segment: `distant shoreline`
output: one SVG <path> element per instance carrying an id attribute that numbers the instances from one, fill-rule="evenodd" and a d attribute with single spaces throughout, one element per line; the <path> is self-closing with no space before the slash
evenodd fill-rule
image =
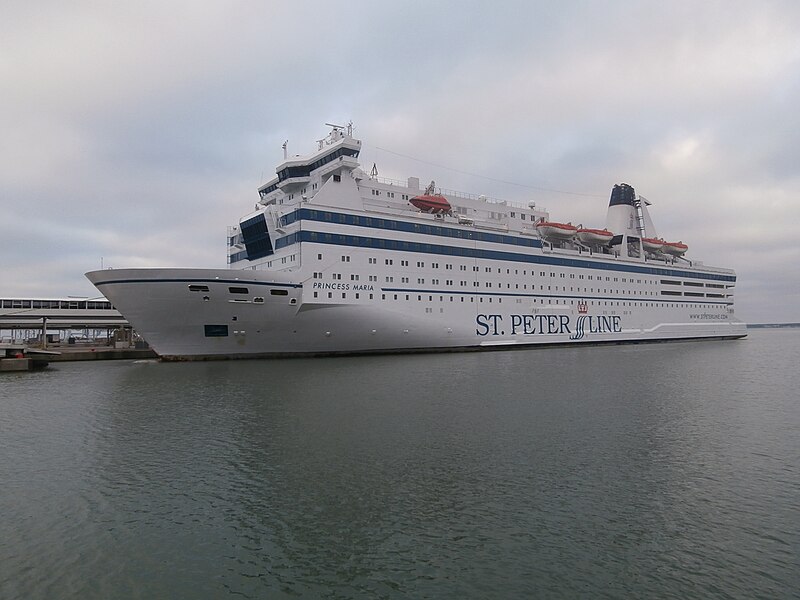
<path id="1" fill-rule="evenodd" d="M 747 324 L 747 329 L 766 328 L 796 328 L 800 327 L 800 323 L 753 323 L 751 324 Z"/>

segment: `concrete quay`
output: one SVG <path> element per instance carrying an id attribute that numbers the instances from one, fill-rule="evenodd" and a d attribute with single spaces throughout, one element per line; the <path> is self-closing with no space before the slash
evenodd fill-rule
<path id="1" fill-rule="evenodd" d="M 151 349 L 147 348 L 143 349 L 131 348 L 115 348 L 106 346 L 98 347 L 85 347 L 77 348 L 73 347 L 65 347 L 53 348 L 59 354 L 48 357 L 51 363 L 56 362 L 98 360 L 152 359 L 157 358 L 157 354 Z"/>
<path id="2" fill-rule="evenodd" d="M 52 348 L 45 350 L 23 345 L 1 345 L 0 350 L 0 372 L 18 372 L 44 368 L 50 363 L 72 361 L 99 360 L 154 359 L 158 357 L 152 349 L 146 348 L 122 348 L 110 346 L 88 346 L 76 347 L 72 345 Z"/>

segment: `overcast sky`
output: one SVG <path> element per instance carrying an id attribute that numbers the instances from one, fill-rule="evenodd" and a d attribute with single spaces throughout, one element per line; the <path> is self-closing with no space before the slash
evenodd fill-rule
<path id="1" fill-rule="evenodd" d="M 0 297 L 97 295 L 82 273 L 101 267 L 162 266 L 225 267 L 226 229 L 254 207 L 258 185 L 274 176 L 286 138 L 290 153 L 310 153 L 327 130 L 323 123 L 353 121 L 365 171 L 375 162 L 382 176 L 402 179 L 413 175 L 446 188 L 545 206 L 553 219 L 602 227 L 612 185 L 624 180 L 652 202 L 651 213 L 659 236 L 689 244 L 688 257 L 738 271 L 736 314 L 748 322 L 800 320 L 800 2 L 673 1 L 369 2 L 4 1 L 0 24 Z"/>

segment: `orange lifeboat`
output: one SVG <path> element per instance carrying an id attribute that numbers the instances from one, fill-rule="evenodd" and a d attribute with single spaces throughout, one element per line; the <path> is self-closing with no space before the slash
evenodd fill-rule
<path id="1" fill-rule="evenodd" d="M 680 242 L 664 242 L 664 252 L 673 256 L 680 257 L 686 253 L 688 249 L 688 245 L 685 244 L 679 241 Z"/>
<path id="2" fill-rule="evenodd" d="M 446 214 L 451 212 L 452 208 L 446 198 L 440 195 L 427 193 L 422 195 L 413 197 L 409 201 L 411 204 L 423 212 L 434 214 Z"/>
<path id="3" fill-rule="evenodd" d="M 665 242 L 663 239 L 653 238 L 642 238 L 642 244 L 645 250 L 649 252 L 661 252 L 664 248 Z"/>
<path id="4" fill-rule="evenodd" d="M 614 234 L 606 229 L 596 229 L 580 227 L 577 230 L 577 238 L 583 243 L 588 245 L 607 244 L 613 239 Z"/>
<path id="5" fill-rule="evenodd" d="M 549 222 L 549 221 L 542 220 L 536 223 L 536 228 L 542 238 L 552 238 L 565 240 L 574 237 L 579 229 L 570 223 Z"/>

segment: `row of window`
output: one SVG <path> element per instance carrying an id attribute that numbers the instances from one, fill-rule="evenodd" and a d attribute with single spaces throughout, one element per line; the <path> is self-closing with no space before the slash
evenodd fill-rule
<path id="1" fill-rule="evenodd" d="M 570 285 L 569 292 L 602 293 L 613 293 L 626 295 L 651 296 L 657 296 L 656 291 L 650 291 L 598 288 L 576 288 Z M 496 283 L 497 289 L 503 289 L 504 282 L 498 282 L 484 281 L 482 285 L 486 288 L 494 288 Z M 514 290 L 528 290 L 528 284 L 514 283 Z M 331 280 L 342 280 L 342 273 L 331 273 Z M 546 291 L 559 291 L 559 286 L 546 285 Z M 323 272 L 313 272 L 313 279 L 323 279 Z M 394 276 L 384 276 L 385 283 L 394 283 Z M 423 286 L 426 282 L 426 278 L 417 277 L 416 283 Z M 466 280 L 461 280 L 457 283 L 462 289 L 469 285 Z M 359 281 L 360 277 L 358 274 L 350 274 L 350 281 Z M 406 284 L 410 283 L 410 277 L 402 276 L 399 281 Z M 430 285 L 440 285 L 440 280 L 433 277 L 430 281 Z M 446 286 L 454 286 L 456 281 L 448 279 L 444 281 Z M 378 275 L 369 275 L 369 282 L 378 281 Z M 481 287 L 480 281 L 472 281 L 472 287 Z M 720 294 L 709 294 L 709 297 L 725 297 Z M 686 295 L 704 296 L 701 294 L 687 292 Z M 505 283 L 505 289 L 511 289 L 511 283 Z M 530 290 L 535 291 L 537 286 L 531 283 Z M 544 291 L 545 285 L 539 285 L 538 289 Z M 562 286 L 561 291 L 567 291 L 567 286 Z M 666 292 L 671 294 L 680 295 L 680 292 Z"/>
<path id="2" fill-rule="evenodd" d="M 655 280 L 605 276 L 605 281 L 618 283 L 618 282 L 635 284 L 656 285 Z M 656 292 L 629 290 L 616 290 L 616 293 L 646 295 L 656 295 Z M 484 267 L 484 273 L 503 273 L 501 268 Z M 577 274 L 577 280 L 594 280 L 594 275 Z M 681 281 L 661 280 L 662 285 L 681 285 Z M 555 277 L 566 278 L 566 273 L 549 272 L 549 277 Z M 703 283 L 686 281 L 683 285 L 698 287 L 703 287 Z M 597 293 L 615 293 L 615 290 L 602 289 L 598 288 Z M 417 269 L 426 267 L 425 261 L 416 261 Z M 350 262 L 350 255 L 341 255 L 341 262 Z M 686 292 L 685 295 L 703 297 L 703 293 Z M 718 284 L 704 284 L 708 287 L 717 288 L 724 288 L 725 286 Z M 713 294 L 709 293 L 707 297 L 724 298 L 724 294 Z M 378 260 L 374 257 L 368 257 L 369 264 L 376 264 Z M 429 267 L 436 269 L 440 268 L 440 263 L 432 262 Z M 681 292 L 662 292 L 663 295 L 681 295 Z M 314 272 L 314 278 L 323 278 L 322 272 Z M 385 276 L 385 282 L 394 282 L 393 276 Z M 453 264 L 448 263 L 444 265 L 446 270 L 452 270 Z M 385 265 L 393 265 L 393 259 L 385 259 Z M 409 283 L 409 277 L 401 277 L 401 283 Z M 425 278 L 417 278 L 417 284 L 425 284 Z M 401 266 L 408 266 L 410 261 L 400 260 Z M 480 267 L 472 265 L 472 269 L 475 273 L 480 271 Z M 539 271 L 539 277 L 547 277 L 546 271 Z M 484 287 L 493 287 L 493 282 L 484 282 Z M 594 288 L 583 288 L 584 292 L 595 292 Z M 434 286 L 439 284 L 439 279 L 432 279 L 431 282 Z M 576 274 L 570 272 L 569 279 L 576 279 Z M 461 271 L 467 271 L 466 265 L 459 265 Z M 462 280 L 460 283 L 461 287 L 467 286 L 467 282 Z M 358 280 L 358 275 L 351 275 L 351 280 Z M 377 276 L 370 276 L 370 281 L 377 281 Z M 519 276 L 519 269 L 514 269 L 514 275 Z M 453 280 L 447 280 L 446 285 L 453 285 Z M 322 260 L 323 256 L 320 252 L 317 256 L 318 260 Z M 523 269 L 521 274 L 527 277 L 527 270 Z M 473 282 L 473 287 L 479 287 L 479 282 Z M 511 289 L 511 284 L 506 282 L 506 289 Z M 598 275 L 596 281 L 602 281 L 603 277 Z M 498 282 L 497 286 L 502 289 L 503 282 Z M 506 268 L 506 274 L 511 274 L 511 269 Z M 531 276 L 536 277 L 535 271 L 531 270 Z M 516 282 L 515 289 L 520 289 L 520 285 Z M 527 284 L 523 284 L 523 289 L 527 290 Z M 544 286 L 540 284 L 539 289 L 543 290 Z M 535 285 L 531 285 L 531 290 L 535 289 Z M 333 279 L 337 278 L 336 274 L 333 274 Z M 572 286 L 569 291 L 575 291 Z M 341 274 L 337 277 L 341 280 Z M 580 286 L 577 291 L 581 291 Z M 552 289 L 548 286 L 548 290 Z"/>
<path id="3" fill-rule="evenodd" d="M 664 285 L 677 286 L 704 287 L 722 289 L 726 287 L 720 284 L 706 283 L 687 281 L 682 282 L 678 281 L 670 280 L 665 280 L 663 279 L 659 282 Z M 691 295 L 691 292 L 686 292 L 686 295 Z"/>
<path id="4" fill-rule="evenodd" d="M 295 262 L 297 258 L 297 254 L 293 254 L 289 255 L 280 257 L 280 262 L 279 264 L 283 265 L 290 264 Z M 277 258 L 269 261 L 268 260 L 266 264 L 267 268 L 272 268 L 274 263 L 278 265 Z M 252 269 L 255 270 L 258 266 L 253 266 Z M 236 260 L 244 260 L 245 257 Z M 230 260 L 229 259 L 229 263 L 234 261 Z"/>
<path id="5" fill-rule="evenodd" d="M 505 219 L 506 213 L 498 212 L 493 212 L 489 211 L 489 218 L 496 220 L 500 220 Z M 524 221 L 527 220 L 527 215 L 524 213 L 520 213 L 519 216 L 520 220 Z M 512 218 L 516 218 L 517 214 L 513 210 L 508 214 Z M 535 219 L 534 215 L 530 215 L 530 220 L 533 222 Z"/>
<path id="6" fill-rule="evenodd" d="M 528 247 L 542 247 L 539 239 L 475 231 L 471 229 L 406 222 L 388 219 L 345 214 L 306 208 L 300 208 L 281 217 L 280 222 L 283 227 L 300 220 L 324 222 L 404 232 L 442 237 L 465 239 Z"/>
<path id="7" fill-rule="evenodd" d="M 86 308 L 87 303 L 89 308 L 95 308 L 97 304 L 110 308 L 110 303 L 106 302 L 70 302 L 60 301 L 66 305 L 76 305 L 74 306 L 67 306 L 73 308 Z M 660 295 L 667 296 L 702 297 L 705 294 L 694 292 L 683 292 L 671 290 L 662 290 Z M 233 295 L 249 295 L 250 291 L 248 287 L 242 286 L 228 286 L 229 293 Z M 45 303 L 58 304 L 58 301 L 3 300 L 3 307 L 8 308 L 5 303 L 16 303 L 21 304 L 35 302 L 41 304 Z M 194 292 L 210 292 L 209 286 L 204 284 L 188 284 L 188 290 Z M 283 296 L 288 295 L 288 290 L 280 288 L 275 288 L 270 290 L 270 295 Z M 718 294 L 708 293 L 704 297 L 715 298 L 724 298 L 724 294 Z M 331 277 L 335 280 L 342 280 L 342 273 L 334 273 Z M 323 272 L 313 272 L 314 279 L 321 279 L 323 276 Z M 635 291 L 625 290 L 617 290 L 616 293 L 629 294 L 633 295 Z M 351 281 L 358 281 L 360 276 L 357 274 L 350 274 Z M 547 291 L 559 291 L 557 286 L 553 286 L 547 285 Z M 589 293 L 594 293 L 595 288 L 584 288 L 582 292 Z M 417 284 L 424 285 L 426 280 L 423 278 L 417 278 Z M 655 292 L 640 292 L 636 295 L 655 295 Z M 437 285 L 441 284 L 439 279 L 433 279 L 430 284 Z M 446 280 L 444 285 L 454 285 L 454 280 Z M 256 297 L 253 302 L 264 302 L 263 297 Z M 372 275 L 368 276 L 370 281 L 377 281 L 377 276 Z M 390 276 L 385 278 L 387 283 L 392 283 L 394 278 Z M 461 287 L 467 287 L 467 281 L 459 281 Z M 492 282 L 484 282 L 485 287 L 492 288 Z M 409 278 L 403 276 L 402 283 L 409 283 Z M 476 281 L 472 283 L 474 287 L 479 287 L 481 283 Z M 318 292 L 313 292 L 314 298 L 318 298 Z M 359 299 L 361 294 L 356 293 L 354 298 Z M 544 286 L 540 284 L 539 289 L 544 292 Z M 566 286 L 562 286 L 561 291 L 566 292 Z M 341 297 L 344 299 L 348 296 L 344 292 Z M 498 283 L 498 289 L 502 289 L 502 283 Z M 527 284 L 523 284 L 523 289 L 527 291 Z M 535 291 L 535 286 L 531 284 L 531 291 Z M 328 292 L 328 298 L 332 298 L 332 292 Z M 570 287 L 569 292 L 575 292 L 574 288 Z M 506 283 L 506 289 L 510 289 L 510 284 Z M 519 289 L 519 284 L 515 284 L 515 289 Z M 603 289 L 603 293 L 609 293 L 607 289 Z M 373 294 L 369 294 L 369 299 L 373 299 Z M 22 308 L 25 306 L 14 306 L 14 308 Z M 40 307 L 47 308 L 46 306 L 35 306 L 36 309 Z M 651 304 L 639 300 L 649 306 Z M 577 292 L 580 293 L 582 289 L 578 288 Z M 633 301 L 635 306 L 640 304 Z M 596 293 L 600 293 L 599 287 Z M 613 289 L 610 293 L 615 293 Z M 383 299 L 385 299 L 385 294 L 383 294 Z M 605 303 L 610 300 L 604 300 Z M 615 302 L 615 299 L 609 302 Z M 536 302 L 536 298 L 532 301 Z"/>
<path id="8" fill-rule="evenodd" d="M 656 285 L 655 280 L 626 278 L 612 277 L 606 276 L 604 281 L 609 281 L 636 284 Z M 501 274 L 503 270 L 500 268 L 484 267 L 484 273 L 490 273 L 495 272 Z M 593 280 L 595 276 L 591 275 L 578 274 L 577 279 L 582 280 Z M 566 278 L 566 273 L 549 272 L 549 277 L 555 277 Z M 341 262 L 350 262 L 351 258 L 349 255 L 341 255 Z M 424 261 L 416 261 L 416 268 L 425 268 L 426 264 Z M 440 264 L 436 262 L 431 262 L 430 269 L 436 269 L 440 268 Z M 685 282 L 684 285 L 698 286 L 702 287 L 703 283 Z M 377 264 L 377 259 L 373 257 L 368 257 L 368 264 Z M 674 282 L 666 280 L 661 280 L 662 284 L 671 284 L 680 285 L 680 282 Z M 707 287 L 724 288 L 724 285 L 714 284 L 705 284 Z M 405 260 L 400 260 L 400 266 L 409 266 L 409 261 Z M 443 266 L 447 270 L 452 270 L 454 265 L 447 263 Z M 389 266 L 393 265 L 393 259 L 385 259 L 385 264 Z M 472 272 L 480 272 L 480 267 L 473 265 Z M 539 277 L 546 277 L 547 273 L 544 271 L 539 271 Z M 459 265 L 461 271 L 467 271 L 467 265 Z M 576 273 L 569 273 L 569 279 L 576 279 Z M 321 261 L 324 254 L 318 253 L 316 258 Z M 514 269 L 514 275 L 518 276 L 520 274 L 519 269 Z M 597 275 L 597 281 L 602 281 L 604 277 Z M 511 269 L 505 269 L 506 274 L 511 274 Z M 527 276 L 527 270 L 523 269 L 522 275 Z M 535 276 L 535 272 L 531 270 L 531 276 Z"/>
<path id="9" fill-rule="evenodd" d="M 2 299 L 1 303 L 3 308 L 18 308 L 51 309 L 88 310 L 114 310 L 112 304 L 107 301 L 95 301 L 33 300 Z"/>
<path id="10" fill-rule="evenodd" d="M 449 246 L 370 237 L 355 236 L 303 230 L 278 239 L 275 247 L 279 248 L 300 242 L 309 242 L 351 247 L 370 248 L 381 250 L 391 250 L 489 260 L 539 264 L 572 269 L 585 269 L 611 271 L 619 271 L 644 275 L 681 277 L 715 281 L 735 282 L 735 276 L 712 273 L 700 273 L 689 271 L 656 267 L 594 261 L 578 258 L 555 257 L 551 255 L 527 254 L 495 250 L 487 250 L 471 247 Z M 392 264 L 390 259 L 386 259 L 386 264 Z"/>
<path id="11" fill-rule="evenodd" d="M 657 296 L 657 291 L 651 291 L 597 288 L 596 293 L 629 295 L 634 296 Z M 705 297 L 725 299 L 725 294 L 693 292 L 684 292 L 667 290 L 660 293 L 665 296 Z M 651 279 L 637 279 L 625 277 L 615 277 L 605 276 L 605 281 L 609 282 L 652 285 L 656 286 L 656 281 Z M 595 288 L 575 288 L 571 285 L 568 291 L 573 292 L 595 293 Z M 493 288 L 496 282 L 498 290 L 503 288 L 503 282 L 484 281 L 482 285 L 486 288 Z M 501 268 L 484 267 L 484 273 L 503 273 Z M 663 285 L 681 285 L 681 281 L 665 280 L 660 280 Z M 578 274 L 577 279 L 582 280 L 594 280 L 594 275 Z M 565 273 L 549 272 L 549 277 L 567 278 Z M 692 282 L 684 282 L 684 286 L 703 287 L 704 283 Z M 416 261 L 416 269 L 425 268 L 425 261 Z M 410 284 L 410 277 L 403 276 L 400 280 L 402 284 Z M 341 262 L 350 262 L 350 255 L 341 255 Z M 385 276 L 385 283 L 394 283 L 394 276 Z M 426 284 L 426 279 L 417 277 L 416 284 L 421 285 Z M 558 291 L 560 287 L 547 285 L 547 291 Z M 467 288 L 468 282 L 462 279 L 459 283 L 460 288 Z M 368 257 L 369 264 L 377 264 L 377 257 Z M 708 287 L 725 288 L 722 284 L 704 284 Z M 440 264 L 433 261 L 429 266 L 434 269 L 438 269 Z M 429 282 L 433 285 L 440 285 L 440 280 L 434 278 Z M 323 272 L 314 272 L 314 278 L 323 278 Z M 331 278 L 341 280 L 342 275 L 334 273 Z M 377 281 L 379 277 L 370 274 L 369 281 Z M 385 259 L 385 265 L 392 265 L 394 259 Z M 351 281 L 359 280 L 359 275 L 351 274 Z M 410 261 L 400 260 L 401 266 L 408 266 Z M 481 282 L 473 281 L 472 287 L 481 287 Z M 454 281 L 447 279 L 445 285 L 454 286 Z M 480 267 L 472 265 L 472 269 L 475 273 L 480 271 Z M 540 277 L 546 277 L 547 273 L 543 271 L 538 271 Z M 452 269 L 453 264 L 445 263 L 445 269 Z M 569 279 L 576 279 L 576 274 L 570 272 Z M 514 289 L 519 290 L 521 285 L 515 282 Z M 522 283 L 522 289 L 527 291 L 528 285 Z M 459 265 L 462 271 L 466 271 L 466 265 Z M 505 283 L 506 289 L 511 289 L 511 283 Z M 519 276 L 519 269 L 514 269 L 514 275 Z M 318 260 L 322 260 L 323 256 L 320 252 L 317 256 Z M 521 274 L 527 277 L 527 270 L 523 269 Z M 539 290 L 544 291 L 545 285 L 539 285 Z M 511 269 L 505 268 L 506 274 L 511 274 Z M 531 284 L 531 291 L 536 291 L 536 286 Z M 602 281 L 603 277 L 598 275 L 596 281 Z M 531 270 L 531 276 L 535 278 L 536 272 Z M 567 291 L 566 286 L 562 286 L 561 291 Z"/>
<path id="12" fill-rule="evenodd" d="M 612 307 L 616 306 L 673 308 L 692 309 L 702 309 L 709 310 L 707 304 L 679 303 L 670 303 L 646 301 L 594 300 L 559 298 L 534 298 L 530 300 L 532 304 L 573 306 L 580 302 L 590 306 L 603 306 Z M 503 304 L 503 297 L 483 296 L 472 294 L 468 295 L 448 296 L 438 295 L 438 302 L 477 302 L 481 303 L 485 302 Z M 382 293 L 381 300 L 399 300 L 412 301 L 416 295 L 416 301 L 429 302 L 434 302 L 435 295 L 412 294 L 408 293 L 396 293 L 392 294 Z M 348 292 L 341 292 L 340 298 L 344 300 L 348 299 Z M 357 300 L 361 299 L 361 293 L 355 292 L 353 297 Z M 334 292 L 327 292 L 327 299 L 333 299 Z M 313 298 L 319 298 L 319 292 L 314 291 Z M 368 299 L 373 300 L 375 295 L 369 292 Z M 524 301 L 518 298 L 515 302 L 520 304 Z M 446 296 L 450 300 L 445 300 Z"/>
<path id="13" fill-rule="evenodd" d="M 371 195 L 375 196 L 379 196 L 383 193 L 378 189 L 371 189 Z M 391 191 L 385 191 L 387 198 L 395 198 L 395 192 Z M 408 200 L 409 196 L 405 194 L 401 194 L 401 200 Z"/>
<path id="14" fill-rule="evenodd" d="M 240 286 L 228 286 L 228 292 L 233 295 L 249 295 L 250 291 L 248 287 Z M 200 284 L 189 284 L 188 288 L 190 292 L 196 292 L 207 293 L 211 291 L 208 285 Z M 280 288 L 274 288 L 270 290 L 270 295 L 283 296 L 288 295 L 288 290 Z M 252 301 L 257 302 L 262 302 L 264 301 L 263 297 L 257 297 Z"/>
<path id="15" fill-rule="evenodd" d="M 359 151 L 354 149 L 341 147 L 333 152 L 319 159 L 308 165 L 288 166 L 277 173 L 279 182 L 289 178 L 304 177 L 308 177 L 312 171 L 342 156 L 358 157 Z M 262 193 L 262 197 L 267 194 Z"/>

